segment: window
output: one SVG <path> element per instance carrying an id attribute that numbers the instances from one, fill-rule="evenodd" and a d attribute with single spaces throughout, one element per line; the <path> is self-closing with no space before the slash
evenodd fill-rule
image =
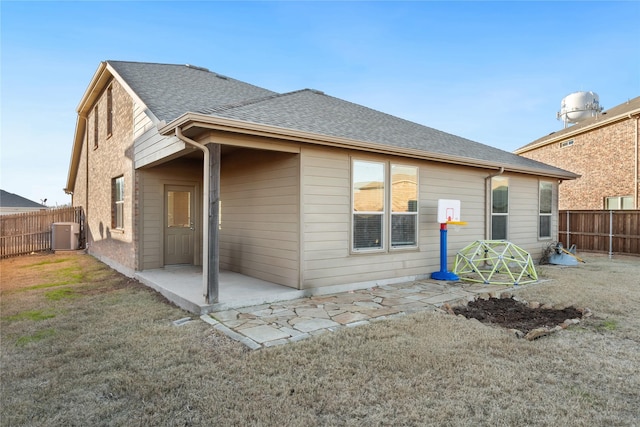
<path id="1" fill-rule="evenodd" d="M 552 199 L 553 189 L 553 184 L 550 182 L 539 182 L 539 238 L 551 238 Z"/>
<path id="2" fill-rule="evenodd" d="M 568 140 L 560 143 L 560 148 L 563 148 L 568 147 L 573 145 L 574 141 L 572 140 Z"/>
<path id="3" fill-rule="evenodd" d="M 354 161 L 353 166 L 353 175 L 352 179 L 353 185 L 353 250 L 378 250 L 383 249 L 383 240 L 385 209 L 385 164 L 380 162 Z"/>
<path id="4" fill-rule="evenodd" d="M 95 106 L 94 109 L 94 149 L 98 149 L 98 139 L 99 135 L 98 130 L 98 123 L 99 125 L 98 118 L 98 106 Z"/>
<path id="5" fill-rule="evenodd" d="M 112 135 L 113 125 L 113 105 L 112 86 L 107 87 L 107 138 L 108 138 Z"/>
<path id="6" fill-rule="evenodd" d="M 417 235 L 418 213 L 417 205 L 418 195 L 418 168 L 415 167 L 391 164 L 391 248 L 412 247 L 417 246 Z"/>
<path id="7" fill-rule="evenodd" d="M 607 197 L 605 200 L 605 209 L 610 210 L 630 209 L 634 209 L 633 196 L 621 196 L 619 197 Z"/>
<path id="8" fill-rule="evenodd" d="M 112 180 L 112 228 L 117 229 L 124 229 L 124 177 L 120 176 Z"/>
<path id="9" fill-rule="evenodd" d="M 353 164 L 353 204 L 352 247 L 354 251 L 384 250 L 388 248 L 397 249 L 417 246 L 418 218 L 418 167 L 390 164 L 383 162 L 362 161 L 356 160 Z M 390 170 L 390 180 L 387 179 L 387 174 Z"/>
<path id="10" fill-rule="evenodd" d="M 491 183 L 492 189 L 491 236 L 491 240 L 507 240 L 508 231 L 508 213 L 509 209 L 508 196 L 508 178 L 500 176 L 492 177 Z"/>

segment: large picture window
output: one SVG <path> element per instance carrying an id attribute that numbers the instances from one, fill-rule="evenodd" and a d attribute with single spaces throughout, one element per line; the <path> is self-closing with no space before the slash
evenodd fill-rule
<path id="1" fill-rule="evenodd" d="M 385 216 L 385 164 L 381 162 L 359 161 L 354 161 L 352 178 L 353 186 L 353 250 L 378 250 L 383 249 L 384 220 Z"/>
<path id="2" fill-rule="evenodd" d="M 509 196 L 508 188 L 509 188 L 508 178 L 500 176 L 491 178 L 492 196 L 491 229 L 491 240 L 506 240 L 508 235 Z"/>
<path id="3" fill-rule="evenodd" d="M 112 228 L 117 229 L 124 229 L 124 177 L 120 176 L 112 180 L 112 198 L 113 202 L 112 215 Z"/>
<path id="4" fill-rule="evenodd" d="M 417 235 L 418 213 L 417 205 L 418 195 L 418 167 L 406 166 L 391 164 L 391 244 L 392 248 L 408 247 L 413 247 L 417 246 Z"/>
<path id="5" fill-rule="evenodd" d="M 539 238 L 551 238 L 552 199 L 553 189 L 553 184 L 550 182 L 539 182 Z"/>
<path id="6" fill-rule="evenodd" d="M 357 251 L 379 251 L 387 249 L 397 249 L 417 247 L 418 219 L 418 167 L 379 162 L 354 160 L 353 165 L 353 201 L 352 250 Z"/>

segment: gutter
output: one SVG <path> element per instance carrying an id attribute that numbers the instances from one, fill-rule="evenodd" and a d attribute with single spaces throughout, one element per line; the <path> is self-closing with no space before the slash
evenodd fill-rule
<path id="1" fill-rule="evenodd" d="M 210 186 L 209 177 L 210 168 L 209 159 L 209 150 L 206 146 L 195 141 L 183 135 L 181 127 L 177 126 L 174 131 L 175 136 L 186 144 L 197 148 L 204 152 L 203 191 L 203 198 L 202 202 L 203 208 L 202 216 L 203 238 L 202 274 L 203 280 L 203 294 L 208 304 L 211 296 L 208 294 L 209 272 L 208 268 L 209 260 L 208 245 L 209 247 L 209 207 L 208 198 Z"/>
<path id="2" fill-rule="evenodd" d="M 637 115 L 635 122 L 635 133 L 634 150 L 635 154 L 634 171 L 634 209 L 640 209 L 639 202 L 639 165 L 639 127 L 638 123 L 640 119 L 640 115 Z M 628 115 L 629 119 L 632 119 L 632 115 L 631 113 Z"/>

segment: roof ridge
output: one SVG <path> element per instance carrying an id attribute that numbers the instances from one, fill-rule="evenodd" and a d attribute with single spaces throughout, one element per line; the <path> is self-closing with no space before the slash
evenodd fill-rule
<path id="1" fill-rule="evenodd" d="M 320 94 L 324 94 L 324 92 L 311 89 L 301 89 L 299 90 L 282 93 L 277 93 L 270 95 L 262 97 L 247 99 L 236 103 L 228 104 L 216 107 L 208 108 L 198 111 L 199 113 L 208 114 L 212 114 L 220 112 L 228 111 L 233 109 L 256 104 L 270 100 L 278 98 L 292 95 L 298 93 L 309 91 Z"/>

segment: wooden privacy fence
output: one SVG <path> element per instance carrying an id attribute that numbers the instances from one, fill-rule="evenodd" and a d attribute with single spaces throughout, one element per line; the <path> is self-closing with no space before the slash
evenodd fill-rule
<path id="1" fill-rule="evenodd" d="M 52 235 L 52 224 L 59 222 L 73 222 L 81 224 L 82 231 L 82 208 L 78 207 L 67 207 L 40 211 L 0 216 L 0 258 L 51 249 Z"/>
<path id="2" fill-rule="evenodd" d="M 640 255 L 640 210 L 566 210 L 559 212 L 559 239 L 567 248 L 575 244 L 578 250 L 609 253 L 610 257 L 614 254 L 623 254 Z"/>

